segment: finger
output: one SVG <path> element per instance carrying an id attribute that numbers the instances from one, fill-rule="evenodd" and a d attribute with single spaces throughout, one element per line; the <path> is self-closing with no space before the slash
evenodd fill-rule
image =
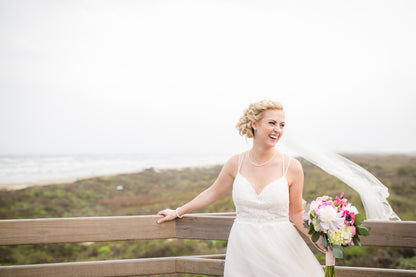
<path id="1" fill-rule="evenodd" d="M 160 211 L 159 210 L 158 215 L 162 215 L 166 216 L 168 213 L 168 209 L 165 209 Z"/>
<path id="2" fill-rule="evenodd" d="M 162 223 L 167 220 L 166 217 L 164 217 L 160 219 L 156 222 L 159 223 L 157 224 Z"/>

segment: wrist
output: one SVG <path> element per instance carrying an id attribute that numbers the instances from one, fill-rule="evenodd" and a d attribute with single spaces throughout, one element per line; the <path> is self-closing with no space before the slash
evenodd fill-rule
<path id="1" fill-rule="evenodd" d="M 182 214 L 181 216 L 179 212 L 180 207 L 178 207 L 175 211 L 177 218 L 181 218 L 185 215 Z"/>

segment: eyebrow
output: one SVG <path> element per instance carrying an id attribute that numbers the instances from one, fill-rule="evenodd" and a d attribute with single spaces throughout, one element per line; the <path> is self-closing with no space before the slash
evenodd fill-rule
<path id="1" fill-rule="evenodd" d="M 277 120 L 273 119 L 266 119 L 266 121 L 270 121 L 279 122 Z M 285 123 L 285 121 L 281 121 L 280 123 Z"/>

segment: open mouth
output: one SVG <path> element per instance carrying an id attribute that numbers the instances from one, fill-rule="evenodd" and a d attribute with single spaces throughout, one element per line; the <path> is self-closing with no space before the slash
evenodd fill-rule
<path id="1" fill-rule="evenodd" d="M 273 140 L 277 140 L 278 138 L 278 136 L 276 135 L 270 135 L 269 138 L 271 138 Z"/>

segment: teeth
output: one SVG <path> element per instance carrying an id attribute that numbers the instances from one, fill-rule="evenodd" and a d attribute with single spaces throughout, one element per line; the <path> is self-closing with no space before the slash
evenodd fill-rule
<path id="1" fill-rule="evenodd" d="M 277 139 L 277 136 L 269 136 L 273 139 Z"/>

